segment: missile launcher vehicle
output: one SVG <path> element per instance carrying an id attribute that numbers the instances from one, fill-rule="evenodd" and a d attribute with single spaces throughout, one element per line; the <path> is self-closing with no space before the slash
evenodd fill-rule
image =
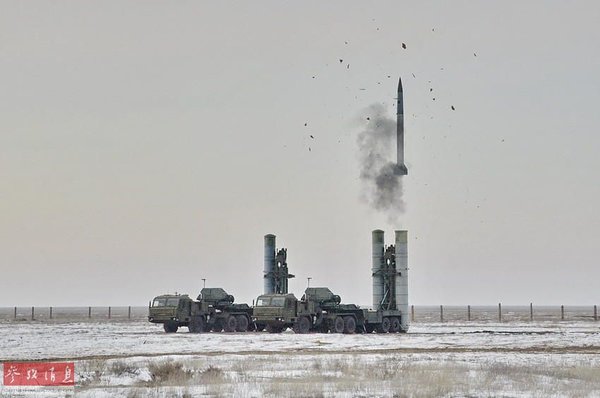
<path id="1" fill-rule="evenodd" d="M 297 333 L 307 333 L 313 331 L 326 332 L 330 331 L 340 333 L 355 333 L 357 325 L 364 326 L 364 313 L 358 306 L 351 304 L 340 304 L 340 297 L 332 293 L 328 288 L 318 287 L 306 288 L 303 298 L 299 300 L 292 294 L 268 294 L 262 295 L 257 298 L 254 310 L 253 319 L 256 323 L 265 325 L 268 332 L 279 333 L 288 328 L 292 328 Z"/>
<path id="2" fill-rule="evenodd" d="M 408 317 L 408 277 L 407 254 L 407 231 L 396 231 L 396 245 L 384 246 L 384 232 L 376 229 L 372 234 L 373 253 L 372 264 L 373 292 L 373 309 L 365 309 L 353 304 L 341 304 L 341 298 L 326 287 L 307 288 L 300 300 L 286 291 L 278 291 L 272 288 L 273 283 L 265 281 L 265 293 L 257 298 L 252 319 L 258 325 L 265 326 L 270 333 L 279 333 L 288 328 L 292 328 L 297 333 L 319 332 L 346 333 L 391 333 L 406 332 L 409 326 Z M 273 235 L 266 235 L 265 240 L 265 275 L 272 274 L 273 265 L 274 239 Z"/>
<path id="3" fill-rule="evenodd" d="M 149 309 L 149 321 L 153 323 L 162 323 L 166 333 L 175 333 L 179 327 L 187 327 L 190 333 L 201 333 L 210 331 L 243 332 L 254 329 L 255 325 L 251 322 L 252 308 L 246 304 L 234 304 L 234 297 L 221 288 L 203 288 L 196 300 L 192 300 L 188 295 L 162 295 L 154 298 Z"/>

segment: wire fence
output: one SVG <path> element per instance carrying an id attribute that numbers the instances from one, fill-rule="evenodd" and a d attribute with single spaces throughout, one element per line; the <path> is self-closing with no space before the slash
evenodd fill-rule
<path id="1" fill-rule="evenodd" d="M 410 306 L 410 321 L 417 323 L 472 322 L 476 323 L 495 322 L 562 321 L 599 321 L 598 306 L 547 306 L 530 304 L 526 306 L 504 306 L 500 303 L 496 306 L 483 305 L 445 306 L 422 306 L 414 305 Z M 0 307 L 0 321 L 83 321 L 87 320 L 96 321 L 134 321 L 147 320 L 148 312 L 148 307 L 142 306 L 125 306 L 51 307 Z"/>
<path id="2" fill-rule="evenodd" d="M 126 321 L 147 319 L 148 313 L 148 307 L 142 306 L 106 306 L 100 307 L 96 306 L 80 307 L 20 307 L 0 307 L 0 320 L 5 321 L 75 321 L 91 320 L 98 321 L 104 320 L 109 321 Z"/>
<path id="3" fill-rule="evenodd" d="M 536 306 L 532 304 L 525 306 L 505 306 L 500 303 L 496 306 L 473 306 L 469 305 L 459 306 L 410 306 L 411 320 L 416 323 L 447 322 L 507 322 L 548 321 L 598 321 L 598 309 L 596 305 L 590 306 L 567 306 L 563 305 L 557 306 L 546 306 L 542 305 Z"/>

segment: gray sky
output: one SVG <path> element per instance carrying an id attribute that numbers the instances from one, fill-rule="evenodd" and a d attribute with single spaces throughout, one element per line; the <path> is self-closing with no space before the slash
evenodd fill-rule
<path id="1" fill-rule="evenodd" d="M 313 285 L 328 286 L 346 302 L 371 303 L 371 229 L 384 229 L 391 244 L 394 229 L 409 229 L 410 301 L 417 304 L 507 303 L 598 304 L 600 203 L 600 135 L 600 51 L 600 6 L 595 1 L 463 2 L 324 2 L 1 1 L 0 37 L 0 305 L 141 305 L 157 294 L 175 290 L 197 295 L 205 277 L 209 286 L 222 286 L 240 301 L 250 301 L 262 291 L 263 234 L 276 233 L 279 247 L 287 247 L 290 270 L 298 276 L 289 287 L 300 296 L 310 275 Z M 362 202 L 356 136 L 365 125 L 365 108 L 382 102 L 392 117 L 398 75 L 404 80 L 406 153 L 409 175 L 405 180 L 406 212 L 396 226 Z"/>

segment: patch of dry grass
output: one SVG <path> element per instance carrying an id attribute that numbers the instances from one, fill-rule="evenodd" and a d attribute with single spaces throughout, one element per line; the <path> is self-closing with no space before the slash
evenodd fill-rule
<path id="1" fill-rule="evenodd" d="M 584 360 L 573 365 L 563 367 L 560 360 L 549 366 L 528 365 L 524 359 L 512 362 L 503 357 L 496 359 L 482 359 L 481 363 L 468 360 L 439 359 L 423 356 L 411 357 L 401 354 L 382 355 L 336 354 L 281 356 L 276 353 L 262 355 L 226 357 L 213 356 L 175 361 L 144 360 L 135 364 L 119 361 L 107 364 L 97 360 L 91 361 L 85 366 L 90 378 L 86 385 L 101 387 L 112 375 L 133 375 L 139 379 L 132 386 L 131 397 L 142 396 L 156 397 L 217 396 L 313 397 L 317 398 L 337 395 L 357 397 L 381 396 L 403 398 L 416 398 L 436 396 L 510 396 L 517 395 L 538 396 L 559 395 L 573 397 L 586 397 L 600 392 L 600 368 L 586 365 Z M 144 374 L 149 381 L 141 380 Z"/>
<path id="2" fill-rule="evenodd" d="M 185 369 L 182 362 L 170 361 L 163 361 L 165 362 L 151 363 L 147 366 L 151 376 L 151 380 L 150 384 L 157 385 L 184 386 L 194 377 L 194 371 L 189 369 Z"/>

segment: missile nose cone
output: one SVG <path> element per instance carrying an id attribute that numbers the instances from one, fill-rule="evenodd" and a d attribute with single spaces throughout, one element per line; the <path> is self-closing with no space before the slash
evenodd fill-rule
<path id="1" fill-rule="evenodd" d="M 403 91 L 401 77 L 399 78 L 398 89 L 398 93 L 402 93 Z"/>

